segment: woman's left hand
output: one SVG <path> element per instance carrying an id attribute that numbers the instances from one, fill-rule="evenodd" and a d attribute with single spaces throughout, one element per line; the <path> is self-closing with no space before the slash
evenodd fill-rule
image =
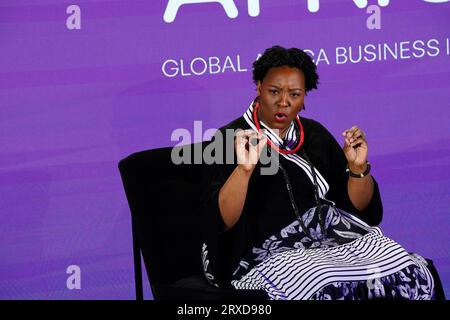
<path id="1" fill-rule="evenodd" d="M 368 145 L 366 139 L 365 133 L 355 125 L 349 129 L 345 130 L 342 134 L 345 139 L 345 143 L 343 147 L 343 150 L 347 159 L 350 168 L 354 168 L 356 169 L 360 168 L 364 168 L 366 164 L 368 156 Z"/>

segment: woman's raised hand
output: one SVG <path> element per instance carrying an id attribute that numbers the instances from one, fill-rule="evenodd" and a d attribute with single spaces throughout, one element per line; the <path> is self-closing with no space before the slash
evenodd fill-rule
<path id="1" fill-rule="evenodd" d="M 237 158 L 238 165 L 246 172 L 251 173 L 254 169 L 260 158 L 261 152 L 264 148 L 267 142 L 267 138 L 260 133 L 250 129 L 245 130 L 237 130 L 235 137 L 235 147 Z"/>
<path id="2" fill-rule="evenodd" d="M 342 134 L 345 140 L 343 150 L 347 159 L 350 168 L 360 168 L 365 167 L 368 155 L 368 145 L 366 139 L 365 133 L 361 129 L 354 125 L 352 128 L 345 130 Z"/>

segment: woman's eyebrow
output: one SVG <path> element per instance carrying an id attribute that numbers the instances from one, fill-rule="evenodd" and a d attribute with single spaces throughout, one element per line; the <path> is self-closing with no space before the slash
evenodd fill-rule
<path id="1" fill-rule="evenodd" d="M 299 88 L 291 88 L 293 89 L 289 89 L 289 91 L 293 91 L 297 90 L 302 91 L 305 89 Z M 271 84 L 271 85 L 268 86 L 271 87 L 278 89 L 281 89 L 281 87 L 279 87 L 276 85 Z"/>

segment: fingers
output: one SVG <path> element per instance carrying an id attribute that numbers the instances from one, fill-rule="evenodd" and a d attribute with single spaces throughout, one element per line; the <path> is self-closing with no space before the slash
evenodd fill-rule
<path id="1" fill-rule="evenodd" d="M 261 151 L 265 146 L 267 143 L 267 138 L 266 136 L 262 136 L 262 137 L 259 141 L 258 145 L 258 149 Z"/>
<path id="2" fill-rule="evenodd" d="M 342 134 L 345 138 L 346 139 L 346 143 L 351 144 L 353 144 L 356 140 L 361 139 L 365 140 L 365 133 L 360 129 L 356 126 L 354 126 L 349 129 L 345 130 Z M 348 139 L 348 143 L 347 141 Z"/>
<path id="3" fill-rule="evenodd" d="M 235 135 L 235 139 L 236 147 L 239 149 L 246 149 L 246 147 L 248 143 L 249 137 L 252 134 L 247 130 L 238 130 Z"/>
<path id="4" fill-rule="evenodd" d="M 347 145 L 351 147 L 354 147 L 359 145 L 360 146 L 366 145 L 367 143 L 364 139 L 360 138 L 358 138 L 358 139 L 350 141 L 349 139 L 345 139 Z"/>
<path id="5" fill-rule="evenodd" d="M 235 133 L 236 138 L 241 138 L 258 137 L 262 137 L 262 134 L 259 132 L 255 131 L 251 129 L 241 130 L 243 129 L 240 129 L 236 130 L 236 135 Z"/>
<path id="6" fill-rule="evenodd" d="M 256 165 L 260 157 L 261 152 L 265 146 L 267 142 L 267 138 L 262 134 L 250 129 L 245 130 L 238 130 L 235 135 L 236 139 L 235 142 L 238 159 L 238 164 L 251 164 Z"/>
<path id="7" fill-rule="evenodd" d="M 257 165 L 256 164 L 259 160 L 261 153 L 262 150 L 265 144 L 265 142 L 264 140 L 260 140 L 260 142 L 255 146 L 250 146 L 249 149 L 249 163 Z"/>
<path id="8" fill-rule="evenodd" d="M 258 142 L 258 141 L 262 140 L 264 136 L 260 133 L 250 129 L 246 129 L 248 130 L 238 130 L 236 133 L 236 140 L 239 145 L 243 144 L 247 146 L 251 146 L 253 147 L 257 146 Z"/>

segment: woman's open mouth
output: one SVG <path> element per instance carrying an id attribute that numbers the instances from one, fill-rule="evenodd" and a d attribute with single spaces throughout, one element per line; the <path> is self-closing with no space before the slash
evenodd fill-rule
<path id="1" fill-rule="evenodd" d="M 285 122 L 287 119 L 287 115 L 283 113 L 276 113 L 275 116 L 275 121 L 278 122 Z"/>

